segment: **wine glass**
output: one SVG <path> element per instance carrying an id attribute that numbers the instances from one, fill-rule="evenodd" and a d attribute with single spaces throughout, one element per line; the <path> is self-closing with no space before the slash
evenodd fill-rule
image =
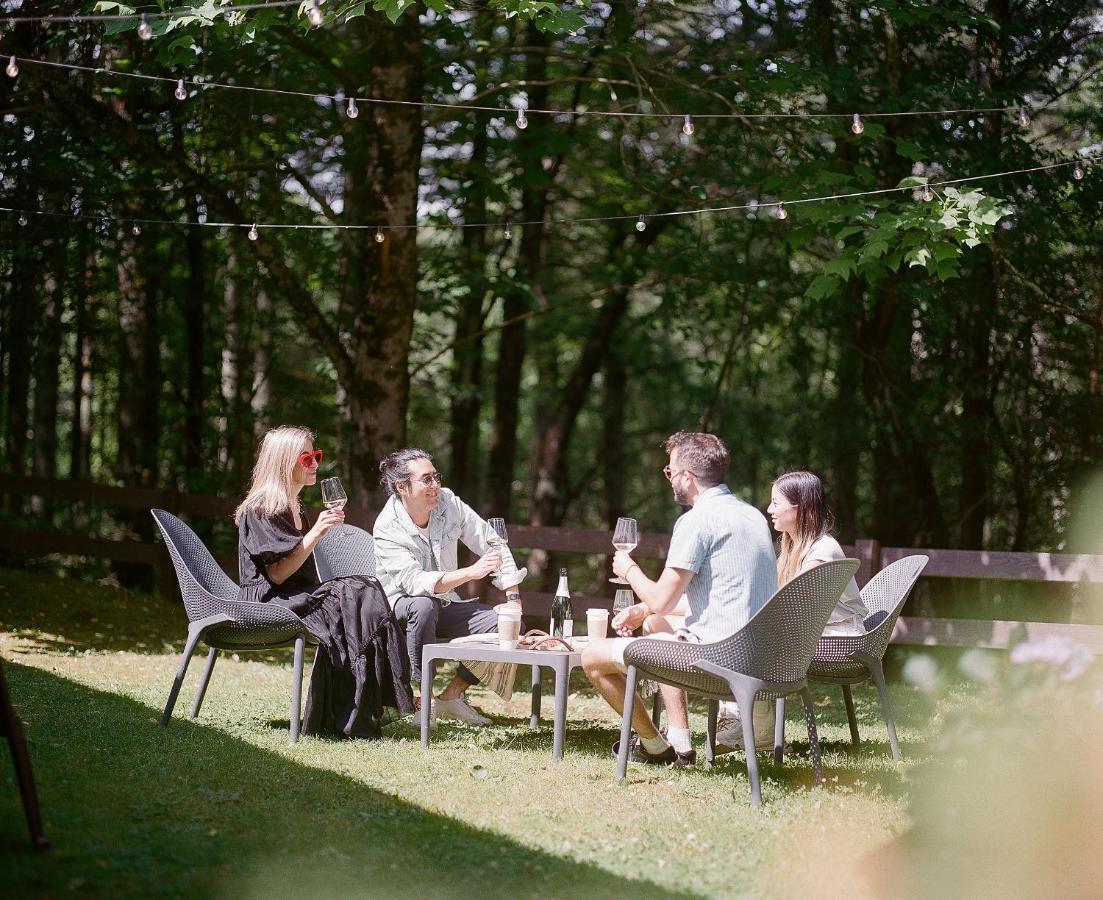
<path id="1" fill-rule="evenodd" d="M 637 521 L 633 518 L 620 517 L 617 522 L 612 542 L 615 549 L 630 552 L 638 545 Z M 628 584 L 624 578 L 614 577 L 609 580 L 617 584 Z"/>
<path id="2" fill-rule="evenodd" d="M 494 533 L 495 537 L 491 538 L 488 542 L 492 547 L 499 548 L 506 546 L 508 543 L 508 534 L 504 518 L 496 517 L 487 520 L 489 526 Z M 500 566 L 498 571 L 502 571 Z"/>
<path id="3" fill-rule="evenodd" d="M 619 613 L 635 604 L 635 597 L 632 589 L 616 589 L 614 600 L 612 607 L 612 618 L 614 619 Z"/>
<path id="4" fill-rule="evenodd" d="M 341 509 L 347 504 L 347 496 L 339 478 L 333 477 L 324 479 L 320 482 L 323 504 L 329 510 Z M 341 530 L 341 536 L 346 538 L 348 534 L 346 530 Z"/>

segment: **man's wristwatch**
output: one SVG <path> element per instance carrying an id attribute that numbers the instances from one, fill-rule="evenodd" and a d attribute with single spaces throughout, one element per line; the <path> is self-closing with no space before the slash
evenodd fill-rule
<path id="1" fill-rule="evenodd" d="M 520 594 L 516 591 L 507 591 L 505 595 L 507 602 L 521 603 L 521 598 Z"/>

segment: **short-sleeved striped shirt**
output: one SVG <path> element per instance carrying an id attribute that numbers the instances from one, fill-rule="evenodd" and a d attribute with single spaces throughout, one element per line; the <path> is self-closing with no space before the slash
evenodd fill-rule
<path id="1" fill-rule="evenodd" d="M 689 636 L 703 642 L 714 642 L 729 636 L 742 627 L 777 590 L 776 561 L 767 521 L 759 510 L 734 496 L 726 485 L 722 484 L 708 489 L 699 495 L 693 507 L 679 518 L 675 524 L 666 561 L 666 566 L 695 572 L 686 590 L 690 612 L 684 624 Z"/>

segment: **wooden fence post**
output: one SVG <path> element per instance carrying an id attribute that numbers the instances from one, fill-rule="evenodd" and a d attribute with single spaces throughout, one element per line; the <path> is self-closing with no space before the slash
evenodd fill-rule
<path id="1" fill-rule="evenodd" d="M 855 543 L 856 552 L 861 564 L 855 577 L 859 587 L 864 587 L 875 574 L 880 570 L 881 546 L 878 540 L 864 539 L 858 539 Z"/>

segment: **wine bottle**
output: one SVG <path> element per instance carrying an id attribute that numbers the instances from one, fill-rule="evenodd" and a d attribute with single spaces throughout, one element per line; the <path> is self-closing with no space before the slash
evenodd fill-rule
<path id="1" fill-rule="evenodd" d="M 559 582 L 552 605 L 549 631 L 552 636 L 569 639 L 573 636 L 573 621 L 567 573 L 566 568 L 561 568 Z"/>

